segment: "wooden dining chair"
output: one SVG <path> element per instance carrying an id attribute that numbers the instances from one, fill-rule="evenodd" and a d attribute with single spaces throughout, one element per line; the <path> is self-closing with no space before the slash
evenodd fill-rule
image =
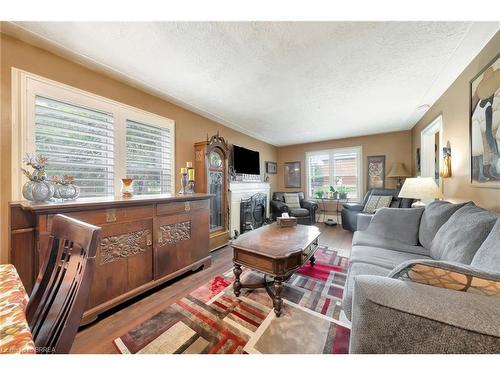
<path id="1" fill-rule="evenodd" d="M 38 353 L 69 353 L 87 303 L 93 274 L 96 251 L 100 238 L 101 228 L 61 215 L 54 215 L 51 232 L 45 254 L 45 259 L 41 259 L 42 264 L 26 310 L 26 315 Z"/>

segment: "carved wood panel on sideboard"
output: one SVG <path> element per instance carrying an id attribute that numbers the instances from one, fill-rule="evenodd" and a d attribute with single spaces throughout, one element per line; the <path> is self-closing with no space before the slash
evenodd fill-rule
<path id="1" fill-rule="evenodd" d="M 186 272 L 210 265 L 209 244 L 209 194 L 191 194 L 183 196 L 162 195 L 124 199 L 120 198 L 82 199 L 73 202 L 36 204 L 24 201 L 11 203 L 11 235 L 10 260 L 16 267 L 28 293 L 32 290 L 38 272 L 40 260 L 48 254 L 44 254 L 54 215 L 60 213 L 102 227 L 102 238 L 97 252 L 96 265 L 88 303 L 82 322 L 87 323 L 95 319 L 98 314 L 145 291 Z"/>

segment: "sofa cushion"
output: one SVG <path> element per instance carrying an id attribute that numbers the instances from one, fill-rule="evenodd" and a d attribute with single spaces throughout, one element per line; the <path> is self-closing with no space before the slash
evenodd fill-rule
<path id="1" fill-rule="evenodd" d="M 354 286 L 354 277 L 361 275 L 369 275 L 386 276 L 390 273 L 390 269 L 370 264 L 362 263 L 358 263 L 354 264 L 351 264 L 349 270 L 344 290 L 342 306 L 345 314 L 348 319 L 351 320 L 352 303 Z"/>
<path id="2" fill-rule="evenodd" d="M 421 246 L 408 245 L 397 240 L 387 238 L 364 231 L 358 231 L 354 233 L 352 245 L 370 246 L 375 247 L 404 252 L 420 255 L 430 256 L 429 250 Z M 359 218 L 358 219 L 358 229 L 359 227 Z"/>
<path id="3" fill-rule="evenodd" d="M 300 203 L 299 197 L 297 193 L 285 193 L 284 196 L 285 202 L 290 209 L 297 208 L 301 208 Z"/>
<path id="4" fill-rule="evenodd" d="M 497 219 L 496 223 L 489 234 L 476 253 L 472 261 L 471 266 L 484 270 L 493 272 L 500 273 L 500 219 Z"/>
<path id="5" fill-rule="evenodd" d="M 431 259 L 429 256 L 398 251 L 375 247 L 373 246 L 363 246 L 357 245 L 352 247 L 351 254 L 349 260 L 350 264 L 357 263 L 366 263 L 391 269 L 400 264 L 409 260 L 424 259 Z"/>
<path id="6" fill-rule="evenodd" d="M 418 243 L 418 233 L 420 220 L 424 209 L 422 208 L 381 208 L 378 209 L 369 226 L 366 232 L 385 237 L 385 238 L 397 240 L 406 244 L 416 246 Z"/>
<path id="7" fill-rule="evenodd" d="M 443 224 L 437 233 L 431 244 L 430 252 L 432 259 L 452 261 L 464 264 L 470 264 L 475 254 L 490 232 L 498 219 L 499 215 L 493 212 L 485 210 L 476 206 L 472 203 L 468 203 L 456 211 L 445 224 Z"/>
<path id="8" fill-rule="evenodd" d="M 363 212 L 369 213 L 373 213 L 379 208 L 385 207 L 389 207 L 391 203 L 393 198 L 391 195 L 387 196 L 383 196 L 375 195 L 372 194 L 368 199 L 363 209 Z"/>
<path id="9" fill-rule="evenodd" d="M 309 216 L 309 214 L 310 214 L 308 210 L 304 208 L 291 208 L 290 211 L 291 216 L 296 217 L 300 217 Z"/>
<path id="10" fill-rule="evenodd" d="M 438 201 L 436 200 L 427 205 L 422 215 L 419 231 L 419 241 L 421 245 L 430 250 L 432 240 L 433 240 L 436 234 L 441 227 L 455 212 L 467 203 L 453 204 L 446 201 Z"/>

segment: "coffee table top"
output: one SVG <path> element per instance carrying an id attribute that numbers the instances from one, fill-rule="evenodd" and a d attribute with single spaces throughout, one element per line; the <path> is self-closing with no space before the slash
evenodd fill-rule
<path id="1" fill-rule="evenodd" d="M 301 225 L 299 224 L 294 227 L 288 227 L 282 228 L 274 224 L 263 226 L 259 228 L 243 234 L 231 243 L 231 247 L 240 249 L 274 259 L 279 258 L 285 258 L 294 253 L 305 250 L 315 239 L 319 237 L 320 233 L 319 229 L 315 226 Z"/>

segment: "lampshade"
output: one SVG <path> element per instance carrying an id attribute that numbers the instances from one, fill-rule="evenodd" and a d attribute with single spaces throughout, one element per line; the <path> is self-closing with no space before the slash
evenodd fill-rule
<path id="1" fill-rule="evenodd" d="M 411 176 L 410 172 L 408 171 L 403 163 L 399 162 L 394 162 L 391 167 L 390 171 L 388 172 L 387 177 L 397 178 L 398 177 L 407 177 Z"/>
<path id="2" fill-rule="evenodd" d="M 421 199 L 430 198 L 442 198 L 442 194 L 438 186 L 433 178 L 429 177 L 417 177 L 415 178 L 406 178 L 398 197 L 403 198 Z"/>

